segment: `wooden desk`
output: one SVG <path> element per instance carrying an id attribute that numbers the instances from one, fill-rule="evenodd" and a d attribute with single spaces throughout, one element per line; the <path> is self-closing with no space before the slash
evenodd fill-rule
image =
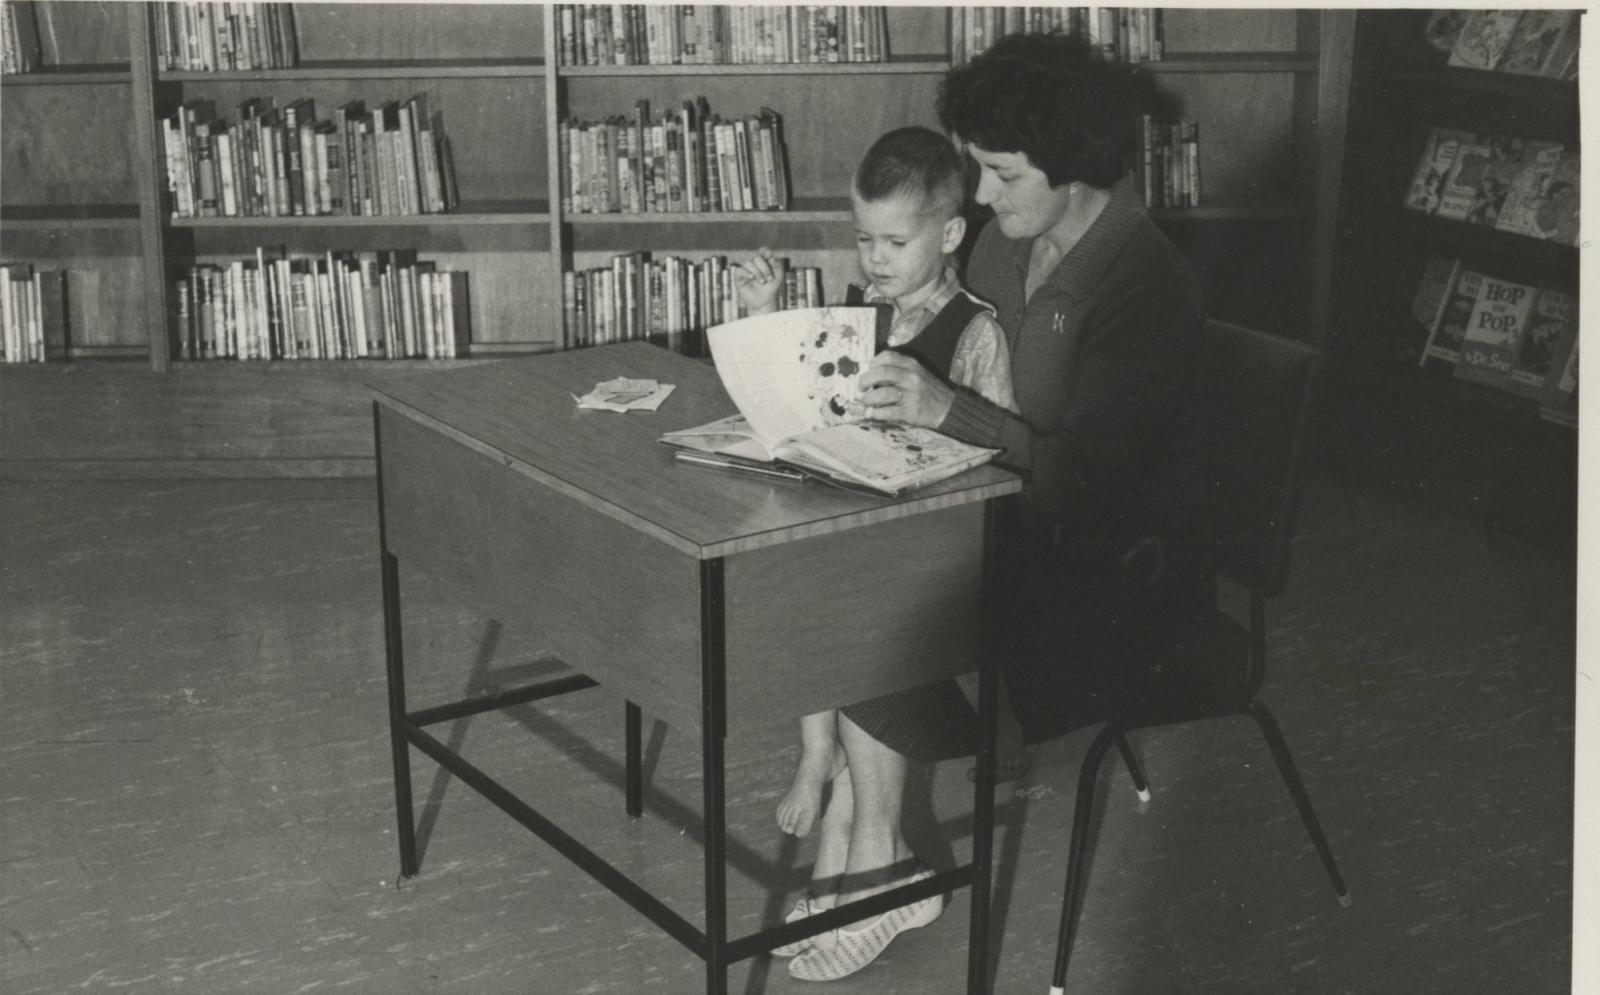
<path id="1" fill-rule="evenodd" d="M 867 497 L 812 483 L 775 482 L 679 464 L 656 439 L 662 434 L 734 412 L 712 368 L 640 342 L 411 376 L 377 386 L 374 415 L 390 717 L 402 874 L 417 874 L 408 748 L 419 748 L 622 897 L 707 962 L 707 992 L 725 993 L 728 965 L 797 939 L 956 887 L 972 887 L 968 991 L 986 991 L 992 812 L 995 667 L 984 651 L 984 590 L 993 499 L 1021 488 L 1013 473 L 985 466 L 897 499 Z M 735 939 L 727 937 L 723 739 L 741 731 L 972 670 L 980 663 L 980 747 L 972 863 L 821 915 Z M 426 731 L 431 724 L 590 687 L 599 682 L 626 698 L 626 811 L 641 815 L 640 723 L 643 709 L 702 736 L 707 924 L 703 930 L 675 912 Z M 582 673 L 498 694 L 408 712 L 404 695 L 399 563 L 466 586 L 485 607 L 538 625 L 543 644 Z M 581 411 L 571 397 L 613 376 L 652 377 L 678 388 L 656 414 Z"/>

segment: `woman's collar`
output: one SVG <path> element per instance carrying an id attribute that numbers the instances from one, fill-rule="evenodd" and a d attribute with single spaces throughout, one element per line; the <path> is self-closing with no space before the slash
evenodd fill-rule
<path id="1" fill-rule="evenodd" d="M 1044 284 L 1063 292 L 1075 300 L 1086 300 L 1099 285 L 1106 269 L 1121 250 L 1144 216 L 1143 205 L 1130 177 L 1125 177 L 1112 186 L 1110 200 L 1073 247 L 1061 259 Z M 1019 253 L 1024 266 L 1031 247 L 1031 240 L 1019 240 Z"/>

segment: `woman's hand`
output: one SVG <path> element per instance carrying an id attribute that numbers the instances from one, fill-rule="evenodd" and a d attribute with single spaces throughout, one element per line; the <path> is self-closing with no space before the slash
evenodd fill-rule
<path id="1" fill-rule="evenodd" d="M 785 265 L 783 261 L 775 257 L 769 248 L 762 247 L 750 259 L 734 264 L 733 271 L 735 288 L 748 313 L 752 315 L 771 313 L 778 309 L 778 299 L 784 280 Z"/>
<path id="2" fill-rule="evenodd" d="M 915 426 L 935 428 L 942 424 L 953 403 L 954 391 L 913 357 L 894 351 L 885 351 L 876 355 L 862 377 L 863 392 L 861 399 L 868 417 L 875 420 L 896 421 Z"/>

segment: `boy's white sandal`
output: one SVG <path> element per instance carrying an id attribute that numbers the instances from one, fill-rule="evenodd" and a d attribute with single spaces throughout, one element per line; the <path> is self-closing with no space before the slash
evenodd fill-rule
<path id="1" fill-rule="evenodd" d="M 800 980 L 817 981 L 836 980 L 860 971 L 876 959 L 893 939 L 903 931 L 928 925 L 942 914 L 944 903 L 943 895 L 935 895 L 929 898 L 890 910 L 860 929 L 839 928 L 814 938 L 821 941 L 789 962 L 789 975 Z M 924 870 L 912 876 L 911 882 L 932 876 L 932 870 Z"/>

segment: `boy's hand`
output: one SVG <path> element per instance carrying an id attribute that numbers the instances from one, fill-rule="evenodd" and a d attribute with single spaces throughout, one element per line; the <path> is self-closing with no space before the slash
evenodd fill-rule
<path id="1" fill-rule="evenodd" d="M 887 350 L 876 355 L 861 377 L 860 384 L 863 389 L 860 399 L 869 419 L 900 422 L 905 424 L 937 429 L 948 414 L 954 399 L 954 391 L 914 358 L 898 352 Z"/>
<path id="2" fill-rule="evenodd" d="M 735 264 L 733 270 L 735 289 L 749 314 L 763 314 L 776 311 L 784 279 L 785 263 L 774 256 L 769 248 L 763 247 L 748 260 Z"/>

